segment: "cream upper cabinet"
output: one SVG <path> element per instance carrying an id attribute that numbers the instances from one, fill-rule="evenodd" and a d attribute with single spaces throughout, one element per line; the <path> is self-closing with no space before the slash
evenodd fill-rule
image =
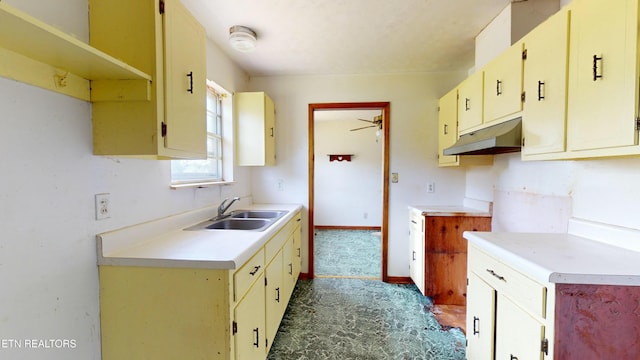
<path id="1" fill-rule="evenodd" d="M 524 89 L 526 96 L 523 109 L 523 139 L 522 158 L 526 160 L 540 158 L 533 155 L 565 152 L 567 79 L 569 28 L 569 12 L 564 8 L 534 29 L 524 38 L 524 42 L 527 55 L 524 68 Z"/>
<path id="2" fill-rule="evenodd" d="M 263 92 L 243 92 L 234 94 L 237 122 L 237 159 L 239 166 L 264 166 L 275 165 L 276 158 L 275 151 L 275 107 L 271 98 Z"/>
<path id="3" fill-rule="evenodd" d="M 636 128 L 638 101 L 638 0 L 603 1 L 599 0 L 574 0 L 569 6 L 571 13 L 571 28 L 569 82 L 567 146 L 569 151 L 575 152 L 575 157 L 623 154 L 625 150 L 616 150 L 612 152 L 600 151 L 579 154 L 583 150 L 605 149 L 634 146 L 637 154 L 638 132 Z"/>
<path id="4" fill-rule="evenodd" d="M 509 118 L 504 118 L 522 110 L 522 102 L 521 98 L 522 92 L 523 56 L 523 44 L 518 42 L 502 53 L 491 62 L 484 68 L 484 124 L 499 120 L 509 120 Z"/>
<path id="5" fill-rule="evenodd" d="M 457 127 L 458 95 L 458 89 L 454 89 L 439 99 L 439 111 L 438 134 L 438 166 L 454 166 L 458 164 L 458 155 L 448 156 L 443 155 L 443 149 L 447 148 L 454 144 L 458 138 L 457 133 Z"/>
<path id="6" fill-rule="evenodd" d="M 458 140 L 458 90 L 457 88 L 444 95 L 439 101 L 438 143 L 438 166 L 443 167 L 459 166 L 478 165 L 491 165 L 493 162 L 493 155 L 474 155 L 470 156 L 462 155 L 455 155 L 447 156 L 443 155 L 443 150 L 453 145 Z"/>
<path id="7" fill-rule="evenodd" d="M 138 1 L 120 0 L 106 1 L 90 0 L 90 44 L 152 75 L 152 80 L 146 92 L 147 98 L 130 101 L 131 91 L 136 83 L 129 84 L 125 81 L 111 82 L 102 82 L 96 90 L 110 94 L 111 100 L 95 102 L 92 107 L 94 150 L 95 155 L 117 155 L 147 158 L 206 158 L 206 77 L 205 32 L 203 28 L 178 0 L 142 0 Z"/>
<path id="8" fill-rule="evenodd" d="M 469 129 L 482 125 L 483 121 L 483 91 L 484 71 L 479 71 L 466 78 L 458 87 L 458 109 L 457 113 L 458 119 L 458 132 L 463 133 Z"/>

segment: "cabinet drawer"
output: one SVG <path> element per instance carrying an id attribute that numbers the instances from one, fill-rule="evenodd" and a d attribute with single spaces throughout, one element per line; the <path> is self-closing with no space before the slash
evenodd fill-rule
<path id="1" fill-rule="evenodd" d="M 239 269 L 233 274 L 234 292 L 234 301 L 239 301 L 244 295 L 254 281 L 260 277 L 264 270 L 264 250 L 261 249 L 248 261 Z"/>
<path id="2" fill-rule="evenodd" d="M 297 225 L 301 222 L 301 213 L 297 212 L 294 216 L 288 223 L 284 225 L 280 231 L 269 240 L 265 246 L 265 256 L 267 265 L 271 260 L 277 253 L 282 247 L 286 241 L 287 241 Z"/>
<path id="3" fill-rule="evenodd" d="M 509 297 L 533 315 L 546 319 L 546 298 L 547 288 L 541 284 L 524 275 L 513 268 L 505 264 L 486 254 L 473 246 L 469 246 L 468 262 L 469 270 L 473 272 L 485 281 L 500 293 L 501 292 Z"/>

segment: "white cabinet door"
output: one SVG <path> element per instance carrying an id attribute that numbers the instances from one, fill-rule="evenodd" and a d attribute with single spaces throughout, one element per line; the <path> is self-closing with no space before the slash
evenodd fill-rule
<path id="1" fill-rule="evenodd" d="M 516 305 L 506 296 L 498 294 L 498 305 L 496 325 L 496 359 L 516 360 L 542 360 L 544 355 L 541 349 L 542 341 L 544 338 L 544 326 L 526 312 Z"/>
<path id="2" fill-rule="evenodd" d="M 638 97 L 637 55 L 638 43 L 638 0 L 603 1 L 599 0 L 580 0 L 570 4 L 571 13 L 568 112 L 568 133 L 567 145 L 569 150 L 575 151 L 637 145 L 636 121 Z"/>
<path id="3" fill-rule="evenodd" d="M 492 360 L 494 352 L 494 335 L 496 300 L 496 291 L 490 286 L 472 272 L 469 272 L 467 294 L 467 316 L 466 320 L 467 340 L 467 358 L 475 360 Z"/>
<path id="4" fill-rule="evenodd" d="M 412 211 L 410 217 L 410 277 L 424 296 L 425 292 L 425 283 L 424 279 L 425 263 L 424 234 L 424 218 L 419 211 Z"/>

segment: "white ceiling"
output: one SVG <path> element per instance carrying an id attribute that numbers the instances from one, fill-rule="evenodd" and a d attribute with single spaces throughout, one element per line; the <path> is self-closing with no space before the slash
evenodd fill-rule
<path id="1" fill-rule="evenodd" d="M 485 26 L 507 6 L 510 0 L 182 0 L 183 3 L 206 28 L 208 37 L 215 43 L 251 76 L 292 75 L 365 74 L 447 71 L 467 70 L 474 65 L 474 38 Z M 231 49 L 228 43 L 228 29 L 235 24 L 252 28 L 258 35 L 257 49 L 249 53 L 241 53 Z"/>

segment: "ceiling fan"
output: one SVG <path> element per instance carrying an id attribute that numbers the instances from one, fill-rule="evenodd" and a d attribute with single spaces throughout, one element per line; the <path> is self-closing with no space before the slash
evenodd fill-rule
<path id="1" fill-rule="evenodd" d="M 358 120 L 368 122 L 372 124 L 368 126 L 351 129 L 349 130 L 351 131 L 355 131 L 364 129 L 369 128 L 378 127 L 379 130 L 383 129 L 382 128 L 382 115 L 377 115 L 372 120 L 360 119 L 356 119 Z"/>

